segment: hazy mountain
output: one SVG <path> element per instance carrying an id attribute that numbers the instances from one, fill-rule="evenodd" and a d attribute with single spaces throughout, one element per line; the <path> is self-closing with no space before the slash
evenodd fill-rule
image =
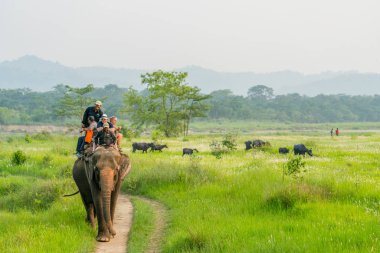
<path id="1" fill-rule="evenodd" d="M 205 94 L 218 89 L 230 89 L 236 94 L 246 95 L 248 89 L 252 86 L 262 84 L 273 88 L 276 94 L 297 93 L 308 95 L 327 94 L 336 94 L 365 95 L 380 94 L 380 74 L 376 73 L 341 72 L 324 72 L 319 74 L 309 75 L 305 75 L 297 72 L 287 71 L 265 73 L 243 72 L 239 73 L 219 72 L 195 66 L 185 67 L 176 71 L 185 71 L 189 73 L 188 81 L 190 85 L 194 85 L 200 87 Z M 27 87 L 33 90 L 42 91 L 49 90 L 57 84 L 69 84 L 75 86 L 81 86 L 91 83 L 97 86 L 103 86 L 107 84 L 116 84 L 120 87 L 127 87 L 131 85 L 138 89 L 142 89 L 140 82 L 140 74 L 144 73 L 151 70 L 136 70 L 121 68 L 93 67 L 86 67 L 74 68 L 65 66 L 57 62 L 53 62 L 41 59 L 35 56 L 25 56 L 13 61 L 7 61 L 0 63 L 0 88 L 22 88 Z"/>

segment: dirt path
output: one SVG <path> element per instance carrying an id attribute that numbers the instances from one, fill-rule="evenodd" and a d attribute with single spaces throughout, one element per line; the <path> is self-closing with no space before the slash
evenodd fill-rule
<path id="1" fill-rule="evenodd" d="M 130 230 L 132 222 L 133 211 L 133 207 L 130 201 L 126 195 L 120 194 L 117 203 L 115 213 L 114 227 L 117 233 L 115 237 L 108 242 L 104 243 L 100 242 L 97 243 L 95 253 L 123 253 L 127 252 L 127 248 L 128 234 Z"/>
<path id="2" fill-rule="evenodd" d="M 149 243 L 147 248 L 146 253 L 156 253 L 160 252 L 160 249 L 161 243 L 166 225 L 167 220 L 166 209 L 162 204 L 156 201 L 147 198 L 141 197 L 136 197 L 139 199 L 150 205 L 153 208 L 155 216 L 155 220 L 154 229 L 149 239 Z"/>
<path id="3" fill-rule="evenodd" d="M 95 253 L 123 253 L 127 252 L 127 248 L 128 234 L 132 225 L 133 207 L 130 201 L 126 195 L 121 194 L 118 199 L 115 212 L 114 228 L 115 228 L 117 232 L 116 236 L 106 243 L 99 242 L 97 243 Z M 149 238 L 149 243 L 147 247 L 146 253 L 156 253 L 160 252 L 161 241 L 163 237 L 167 219 L 166 214 L 166 208 L 160 203 L 150 199 L 142 197 L 135 197 L 151 206 L 154 212 L 155 218 L 154 225 L 154 229 L 152 233 Z"/>

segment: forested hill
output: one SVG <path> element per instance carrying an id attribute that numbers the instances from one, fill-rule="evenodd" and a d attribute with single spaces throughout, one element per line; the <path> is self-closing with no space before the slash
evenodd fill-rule
<path id="1" fill-rule="evenodd" d="M 219 90 L 210 93 L 211 97 L 208 101 L 210 105 L 207 120 L 221 119 L 263 121 L 294 122 L 307 122 L 311 123 L 328 122 L 380 121 L 380 96 L 319 95 L 314 97 L 302 96 L 298 94 L 291 94 L 274 96 L 264 92 L 272 89 L 263 88 L 265 90 L 255 89 L 250 89 L 249 96 L 235 95 L 231 90 Z M 63 96 L 65 87 L 61 85 L 51 91 L 45 92 L 37 92 L 26 89 L 0 89 L 0 124 L 48 123 L 62 124 L 62 118 L 57 116 L 57 109 L 61 109 L 58 103 Z M 122 113 L 124 105 L 124 93 L 128 90 L 114 85 L 108 85 L 102 88 L 97 88 L 88 95 L 92 98 L 103 100 L 105 112 L 110 115 L 117 115 L 124 118 L 129 116 Z M 74 115 L 64 115 L 65 121 L 78 122 Z"/>
<path id="2" fill-rule="evenodd" d="M 314 96 L 320 94 L 334 94 L 365 95 L 380 94 L 380 74 L 376 73 L 341 72 L 327 72 L 310 75 L 305 75 L 301 73 L 292 71 L 286 71 L 267 73 L 243 72 L 238 73 L 220 72 L 207 69 L 196 66 L 192 66 L 176 70 L 189 73 L 188 81 L 190 85 L 199 87 L 205 93 L 209 93 L 216 90 L 225 89 L 230 89 L 233 93 L 241 95 L 246 95 L 246 91 L 251 87 L 255 85 L 264 85 L 273 88 L 276 94 L 298 93 L 302 95 Z M 121 68 L 93 67 L 86 67 L 74 68 L 63 65 L 57 62 L 47 61 L 34 56 L 25 56 L 16 60 L 10 61 L 5 61 L 0 63 L 0 88 L 6 89 L 13 88 L 23 88 L 27 87 L 35 91 L 47 91 L 59 84 L 69 84 L 75 86 L 81 86 L 91 83 L 98 87 L 102 87 L 108 84 L 116 84 L 122 87 L 134 86 L 138 90 L 142 90 L 140 75 L 151 70 L 137 70 Z"/>

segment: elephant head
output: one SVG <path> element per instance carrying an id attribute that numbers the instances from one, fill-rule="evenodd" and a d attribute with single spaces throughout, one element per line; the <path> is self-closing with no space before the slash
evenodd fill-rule
<path id="1" fill-rule="evenodd" d="M 117 197 L 121 186 L 121 182 L 131 169 L 129 158 L 125 155 L 120 154 L 119 151 L 111 147 L 107 148 L 103 147 L 98 147 L 90 159 L 86 168 L 87 178 L 91 187 L 92 195 L 94 200 L 96 211 L 98 218 L 98 234 L 97 241 L 109 241 L 109 234 L 115 235 L 116 233 L 113 227 L 113 220 Z"/>

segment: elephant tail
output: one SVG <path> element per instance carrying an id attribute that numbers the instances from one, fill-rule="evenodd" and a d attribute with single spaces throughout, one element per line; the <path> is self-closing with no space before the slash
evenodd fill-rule
<path id="1" fill-rule="evenodd" d="M 77 192 L 70 194 L 65 195 L 62 197 L 69 197 L 75 195 L 79 193 L 79 189 Z"/>

